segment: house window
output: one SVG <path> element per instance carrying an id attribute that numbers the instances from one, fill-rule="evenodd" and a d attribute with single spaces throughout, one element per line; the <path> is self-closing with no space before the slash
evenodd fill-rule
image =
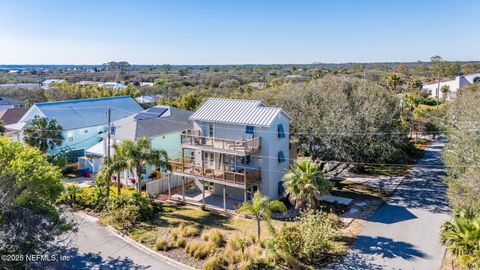
<path id="1" fill-rule="evenodd" d="M 88 134 L 89 132 L 89 130 L 88 129 L 84 129 L 83 132 L 84 134 Z"/>
<path id="2" fill-rule="evenodd" d="M 246 126 L 246 128 L 245 133 L 248 134 L 252 134 L 253 136 L 254 132 L 254 126 Z"/>
<path id="3" fill-rule="evenodd" d="M 281 163 L 285 161 L 285 157 L 283 151 L 279 151 L 278 154 L 278 163 Z"/>
<path id="4" fill-rule="evenodd" d="M 284 138 L 285 136 L 285 134 L 284 129 L 282 124 L 278 124 L 277 129 L 277 137 L 280 138 Z"/>
<path id="5" fill-rule="evenodd" d="M 67 142 L 73 142 L 74 140 L 74 135 L 73 131 L 68 131 L 67 134 Z"/>
<path id="6" fill-rule="evenodd" d="M 213 124 L 209 124 L 209 137 L 214 137 L 214 125 Z"/>

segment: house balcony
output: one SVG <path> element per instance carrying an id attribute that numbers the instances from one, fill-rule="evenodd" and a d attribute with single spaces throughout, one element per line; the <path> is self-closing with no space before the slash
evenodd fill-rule
<path id="1" fill-rule="evenodd" d="M 180 158 L 175 160 L 171 160 L 168 162 L 172 173 L 182 176 L 199 178 L 199 179 L 216 183 L 228 185 L 242 188 L 246 188 L 252 184 L 257 183 L 261 178 L 261 170 L 258 168 L 254 168 L 242 167 L 235 171 L 224 169 L 216 169 L 203 166 L 195 165 L 192 158 Z"/>
<path id="2" fill-rule="evenodd" d="M 247 155 L 255 152 L 259 150 L 261 146 L 260 137 L 249 139 L 243 139 L 235 140 L 212 137 L 208 137 L 202 136 L 198 133 L 186 133 L 181 135 L 181 144 L 183 148 L 193 149 L 200 150 L 204 150 L 212 152 L 232 154 L 233 155 Z"/>

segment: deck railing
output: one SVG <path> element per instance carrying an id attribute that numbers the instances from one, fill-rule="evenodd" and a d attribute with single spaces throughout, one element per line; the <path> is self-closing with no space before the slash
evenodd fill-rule
<path id="1" fill-rule="evenodd" d="M 208 168 L 203 166 L 195 165 L 192 158 L 180 158 L 178 159 L 169 161 L 170 169 L 173 173 L 174 172 L 182 173 L 194 176 L 198 176 L 215 180 L 222 181 L 235 184 L 242 185 L 253 183 L 259 181 L 261 177 L 261 170 L 258 168 L 245 168 L 243 172 L 237 172 L 225 170 L 216 169 Z"/>
<path id="2" fill-rule="evenodd" d="M 201 135 L 194 133 L 186 133 L 181 135 L 181 144 L 185 146 L 189 146 L 208 147 L 222 150 L 226 150 L 238 152 L 246 154 L 253 152 L 260 149 L 260 137 L 249 139 L 245 139 L 235 140 L 212 137 L 199 136 Z"/>

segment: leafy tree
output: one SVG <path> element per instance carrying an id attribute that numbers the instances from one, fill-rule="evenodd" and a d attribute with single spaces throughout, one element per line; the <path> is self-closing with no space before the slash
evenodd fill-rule
<path id="1" fill-rule="evenodd" d="M 60 169 L 46 161 L 46 156 L 35 148 L 23 145 L 17 142 L 12 142 L 6 138 L 0 138 L 0 254 L 42 254 L 54 252 L 68 243 L 64 233 L 72 229 L 73 225 L 69 223 L 62 213 L 54 204 L 57 199 L 63 191 L 62 176 Z M 3 261 L 2 266 L 8 268 L 14 267 L 9 265 L 7 261 Z M 14 262 L 17 268 L 23 265 Z M 29 268 L 26 261 L 24 267 Z"/>
<path id="2" fill-rule="evenodd" d="M 330 181 L 326 179 L 322 171 L 317 164 L 307 160 L 301 160 L 291 167 L 284 178 L 285 192 L 297 209 L 304 209 L 307 207 L 317 208 L 319 199 L 322 195 L 329 194 L 332 187 L 332 185 Z"/>
<path id="3" fill-rule="evenodd" d="M 255 219 L 257 222 L 257 237 L 260 241 L 261 231 L 261 220 L 265 221 L 269 227 L 273 229 L 271 224 L 272 212 L 285 212 L 288 210 L 285 206 L 281 201 L 275 200 L 271 200 L 266 196 L 257 191 L 254 195 L 252 202 L 243 203 L 237 211 L 238 213 L 242 213 L 254 215 Z"/>
<path id="4" fill-rule="evenodd" d="M 4 126 L 4 123 L 1 119 L 0 122 L 0 135 L 4 134 L 6 130 Z"/>
<path id="5" fill-rule="evenodd" d="M 413 79 L 408 82 L 408 88 L 412 90 L 421 90 L 423 86 L 423 84 L 421 80 L 417 79 Z"/>
<path id="6" fill-rule="evenodd" d="M 366 163 L 404 162 L 409 159 L 408 152 L 409 146 L 407 132 L 400 122 L 400 108 L 398 98 L 389 91 L 375 83 L 359 79 L 326 77 L 304 85 L 291 85 L 281 88 L 268 89 L 262 92 L 260 96 L 252 96 L 252 98 L 259 98 L 275 106 L 281 107 L 286 110 L 293 119 L 291 123 L 291 132 L 298 143 L 299 150 L 319 164 L 322 170 L 329 171 L 354 166 L 356 170 L 361 171 Z"/>
<path id="7" fill-rule="evenodd" d="M 34 119 L 25 126 L 24 131 L 24 140 L 28 145 L 37 147 L 40 151 L 45 152 L 59 146 L 63 143 L 64 138 L 62 134 L 63 129 L 59 123 L 55 119 L 49 120 L 45 118 L 38 118 Z"/>

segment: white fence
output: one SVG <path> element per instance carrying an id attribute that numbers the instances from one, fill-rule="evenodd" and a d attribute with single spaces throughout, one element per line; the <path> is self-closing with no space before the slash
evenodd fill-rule
<path id="1" fill-rule="evenodd" d="M 149 196 L 155 196 L 161 193 L 168 192 L 168 174 L 160 179 L 149 182 L 146 185 L 146 189 Z M 170 177 L 170 188 L 172 189 L 178 187 L 182 185 L 182 178 L 178 176 L 172 175 Z"/>

